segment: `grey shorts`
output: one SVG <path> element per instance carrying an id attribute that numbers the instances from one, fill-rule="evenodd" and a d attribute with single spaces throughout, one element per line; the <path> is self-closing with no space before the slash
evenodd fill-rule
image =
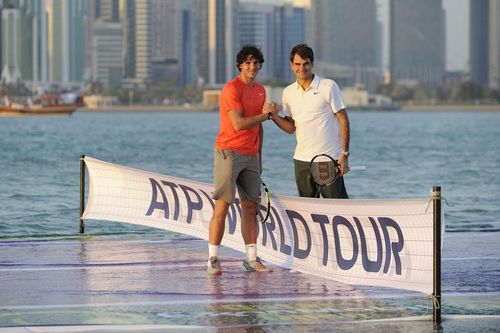
<path id="1" fill-rule="evenodd" d="M 237 188 L 239 195 L 241 201 L 248 200 L 256 202 L 260 202 L 260 170 L 259 155 L 246 155 L 230 150 L 218 150 L 216 149 L 214 153 L 214 191 L 212 198 L 216 200 L 220 199 L 228 203 L 233 203 Z"/>

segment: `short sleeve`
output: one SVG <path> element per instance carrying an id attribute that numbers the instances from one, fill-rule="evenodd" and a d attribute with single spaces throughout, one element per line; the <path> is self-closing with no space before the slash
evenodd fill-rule
<path id="1" fill-rule="evenodd" d="M 292 117 L 292 116 L 289 103 L 288 101 L 287 90 L 285 89 L 282 94 L 282 110 L 283 114 L 287 117 Z"/>
<path id="2" fill-rule="evenodd" d="M 227 84 L 224 88 L 221 96 L 222 102 L 221 100 L 221 105 L 224 105 L 224 111 L 227 112 L 231 110 L 242 110 L 241 98 L 241 94 L 239 90 L 235 84 Z"/>
<path id="3" fill-rule="evenodd" d="M 338 86 L 335 82 L 333 82 L 331 91 L 330 102 L 331 107 L 334 112 L 335 113 L 341 110 L 346 108 L 346 107 L 341 96 L 340 88 Z"/>

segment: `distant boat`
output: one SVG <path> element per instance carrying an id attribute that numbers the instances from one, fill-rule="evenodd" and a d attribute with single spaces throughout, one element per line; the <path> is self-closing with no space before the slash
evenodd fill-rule
<path id="1" fill-rule="evenodd" d="M 10 101 L 9 97 L 4 97 L 4 103 L 0 107 L 0 116 L 24 116 L 47 115 L 70 115 L 79 107 L 83 106 L 80 96 L 72 101 L 68 101 L 62 98 L 62 95 L 58 94 L 45 94 L 39 96 L 32 101 L 30 97 L 25 103 L 18 103 Z"/>

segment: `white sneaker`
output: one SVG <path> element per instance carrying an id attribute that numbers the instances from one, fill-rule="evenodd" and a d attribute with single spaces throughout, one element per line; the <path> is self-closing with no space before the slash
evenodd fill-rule
<path id="1" fill-rule="evenodd" d="M 214 257 L 210 257 L 210 258 L 208 261 L 207 273 L 210 275 L 221 275 L 222 273 L 221 264 L 220 266 L 220 261 L 217 257 L 213 256 Z"/>
<path id="2" fill-rule="evenodd" d="M 243 261 L 243 265 L 247 272 L 272 272 L 272 270 L 268 268 L 264 265 L 259 257 L 257 257 L 256 260 L 250 261 Z"/>

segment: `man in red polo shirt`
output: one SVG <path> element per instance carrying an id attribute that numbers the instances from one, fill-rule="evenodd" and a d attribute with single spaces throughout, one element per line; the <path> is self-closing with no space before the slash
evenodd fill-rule
<path id="1" fill-rule="evenodd" d="M 209 256 L 207 272 L 212 275 L 218 275 L 222 273 L 220 262 L 217 256 L 217 250 L 223 238 L 226 218 L 230 204 L 234 201 L 236 190 L 238 190 L 242 211 L 242 218 L 241 231 L 246 247 L 247 259 L 243 263 L 246 270 L 251 271 L 267 272 L 272 270 L 265 267 L 257 256 L 257 225 L 256 216 L 257 202 L 260 202 L 260 185 L 262 134 L 262 128 L 261 123 L 272 118 L 278 111 L 274 103 L 265 103 L 266 95 L 264 87 L 254 81 L 264 61 L 263 55 L 259 48 L 252 45 L 245 45 L 236 56 L 236 62 L 240 75 L 226 84 L 223 89 L 220 98 L 220 130 L 215 141 L 214 164 L 214 192 L 215 206 L 209 229 Z"/>

